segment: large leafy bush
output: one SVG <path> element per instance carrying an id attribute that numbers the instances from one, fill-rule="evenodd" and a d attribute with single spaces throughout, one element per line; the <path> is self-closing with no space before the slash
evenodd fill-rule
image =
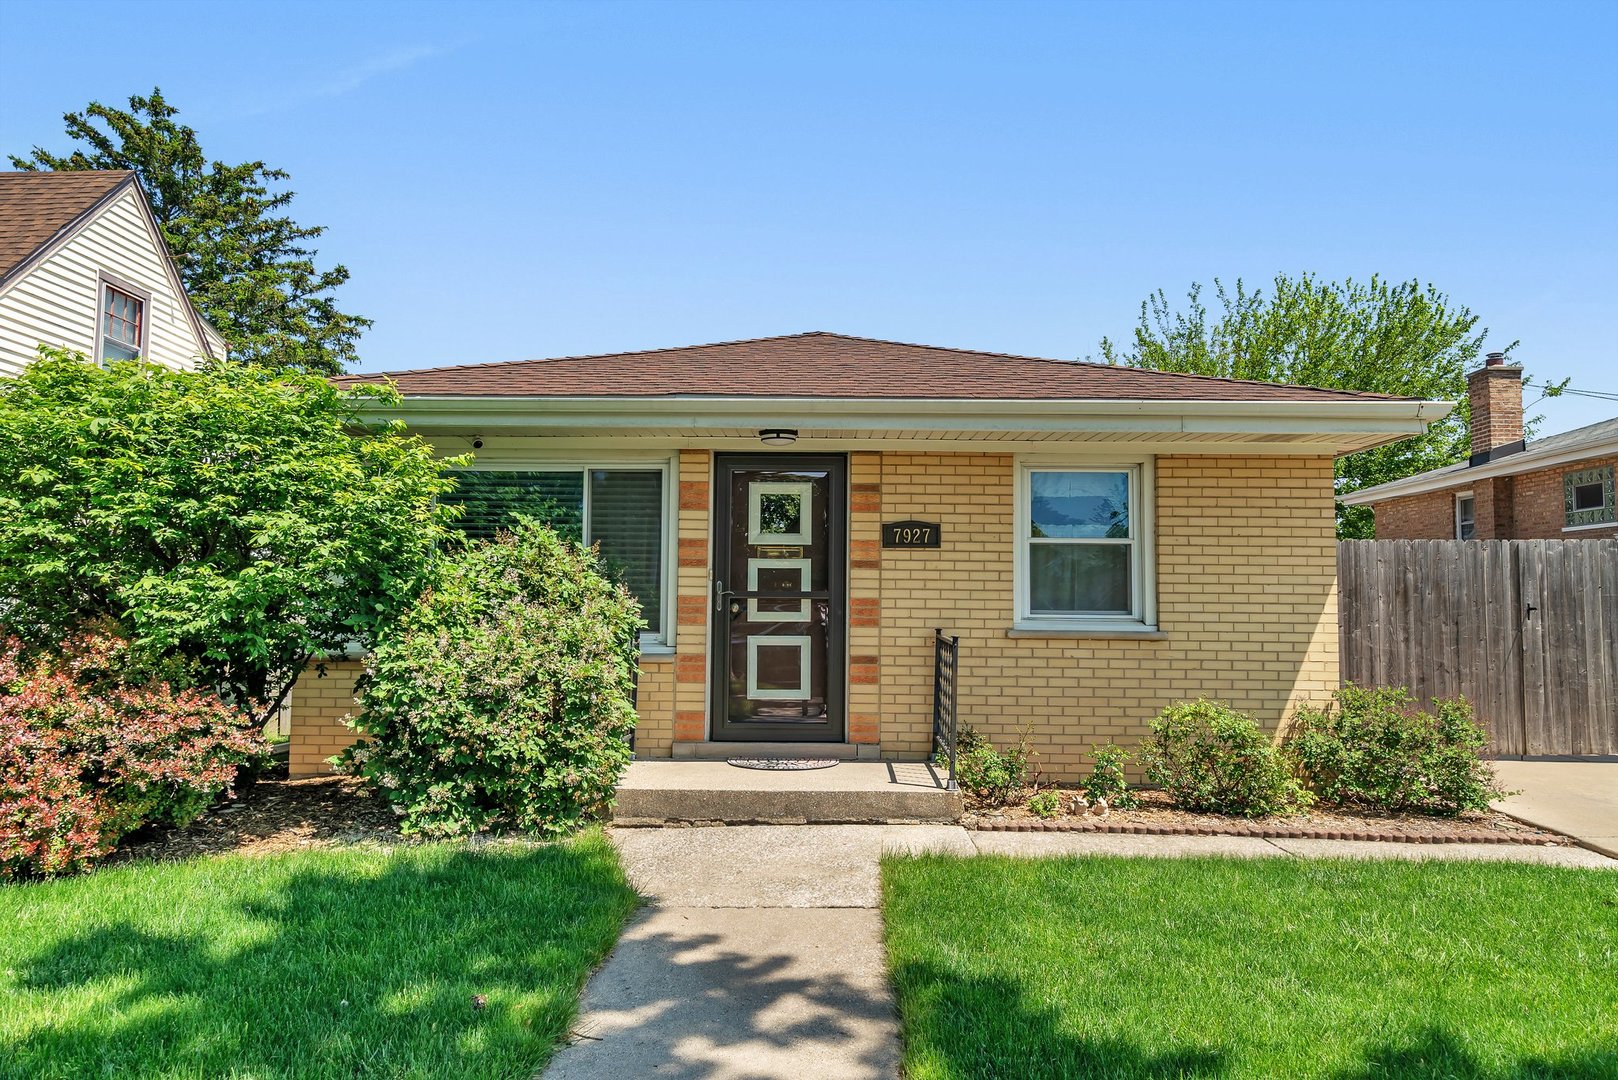
<path id="1" fill-rule="evenodd" d="M 507 827 L 547 836 L 568 832 L 606 803 L 629 760 L 628 738 L 635 722 L 632 701 L 640 612 L 625 588 L 608 580 L 592 551 L 560 538 L 545 527 L 525 521 L 512 532 L 446 559 L 435 582 L 395 627 L 382 633 L 369 663 L 356 730 L 369 739 L 344 754 L 344 764 L 368 777 L 394 805 L 406 832 L 440 837 Z"/>
<path id="2" fill-rule="evenodd" d="M 1269 738 L 1251 717 L 1217 702 L 1202 699 L 1171 705 L 1151 722 L 1151 732 L 1140 753 L 1148 780 L 1162 786 L 1177 806 L 1190 811 L 1254 817 L 1281 812 L 1307 801 L 1309 794 L 1300 787 Z"/>
<path id="3" fill-rule="evenodd" d="M 1310 788 L 1325 802 L 1451 816 L 1470 809 L 1482 810 L 1502 792 L 1490 766 L 1479 756 L 1487 745 L 1487 736 L 1464 698 L 1439 701 L 1431 713 L 1418 708 L 1406 688 L 1366 688 L 1350 685 L 1337 692 L 1334 705 L 1323 709 L 1306 706 L 1298 711 L 1285 750 Z"/>
<path id="4" fill-rule="evenodd" d="M 60 873 L 80 869 L 110 851 L 122 836 L 146 824 L 185 825 L 231 787 L 239 770 L 266 750 L 244 715 L 209 692 L 173 689 L 167 682 L 131 682 L 127 645 L 111 636 L 92 634 L 71 639 L 58 653 L 29 654 L 15 638 L 0 645 L 0 877 Z"/>
<path id="5" fill-rule="evenodd" d="M 227 699 L 267 720 L 310 660 L 354 643 L 364 646 L 412 598 L 455 510 L 437 501 L 451 486 L 427 443 L 365 418 L 362 410 L 397 397 L 379 389 L 339 389 L 321 378 L 231 363 L 182 372 L 133 361 L 99 366 L 64 352 L 42 349 L 40 359 L 15 378 L 0 383 L 0 624 L 35 647 L 50 647 L 95 620 L 111 620 L 139 656 L 183 661 L 192 684 L 221 691 Z"/>

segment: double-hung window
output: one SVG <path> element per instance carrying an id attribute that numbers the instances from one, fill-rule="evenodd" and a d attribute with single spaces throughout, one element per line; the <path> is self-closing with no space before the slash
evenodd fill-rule
<path id="1" fill-rule="evenodd" d="M 130 360 L 144 354 L 146 346 L 148 298 L 131 287 L 110 280 L 103 274 L 100 280 L 100 300 L 98 316 L 97 359 L 102 362 L 113 360 Z"/>
<path id="2" fill-rule="evenodd" d="M 458 487 L 447 499 L 463 507 L 457 526 L 471 537 L 487 538 L 524 516 L 546 523 L 567 537 L 597 545 L 608 571 L 624 582 L 639 602 L 647 625 L 644 643 L 657 646 L 673 640 L 666 631 L 671 621 L 665 584 L 668 573 L 667 465 L 661 461 L 643 464 L 546 466 L 507 470 L 479 469 L 452 472 Z"/>
<path id="3" fill-rule="evenodd" d="M 1080 466 L 1026 464 L 1021 467 L 1017 511 L 1017 626 L 1024 629 L 1150 630 L 1153 604 L 1149 591 L 1149 466 L 1144 464 Z"/>
<path id="4" fill-rule="evenodd" d="M 1455 538 L 1461 540 L 1467 540 L 1475 538 L 1475 499 L 1473 493 L 1468 492 L 1457 495 L 1455 503 Z"/>

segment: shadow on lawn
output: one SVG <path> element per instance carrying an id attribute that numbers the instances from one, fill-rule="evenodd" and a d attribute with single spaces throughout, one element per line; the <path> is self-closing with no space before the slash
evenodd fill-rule
<path id="1" fill-rule="evenodd" d="M 1025 988 L 1012 981 L 984 976 L 968 977 L 927 964 L 901 964 L 893 972 L 900 999 L 909 1063 L 939 1063 L 939 1075 L 1014 1080 L 1123 1080 L 1129 1078 L 1180 1078 L 1190 1080 L 1223 1076 L 1227 1070 L 1226 1052 L 1221 1048 L 1192 1046 L 1161 1051 L 1149 1050 L 1118 1039 L 1089 1038 L 1073 1034 L 1060 1011 L 1028 1001 Z"/>
<path id="2" fill-rule="evenodd" d="M 386 1075 L 510 1076 L 533 1073 L 566 1032 L 579 983 L 610 947 L 623 918 L 637 903 L 609 858 L 569 845 L 480 854 L 463 850 L 419 859 L 393 858 L 374 876 L 315 868 L 243 880 L 239 869 L 211 882 L 201 863 L 198 888 L 227 888 L 225 940 L 213 929 L 176 934 L 155 932 L 136 918 L 107 923 L 56 943 L 20 964 L 21 1005 L 31 1011 L 56 1010 L 42 1025 L 6 1046 L 0 1076 L 250 1075 L 264 1077 Z M 29 994 L 60 995 L 59 1001 L 27 1002 Z M 472 995 L 486 995 L 486 1007 L 474 1009 Z"/>
<path id="3" fill-rule="evenodd" d="M 905 1058 L 914 1067 L 927 1063 L 940 1076 L 1005 1080 L 1194 1080 L 1255 1073 L 1240 1066 L 1239 1054 L 1229 1047 L 1197 1046 L 1152 1051 L 1123 1040 L 1089 1038 L 1073 1034 L 1059 1011 L 1028 1002 L 1024 988 L 1011 981 L 982 977 L 962 978 L 955 972 L 926 965 L 908 965 L 894 972 L 901 1002 L 911 1002 L 904 1029 L 911 1044 Z M 1364 1062 L 1332 1074 L 1330 1080 L 1618 1080 L 1618 1050 L 1610 1046 L 1555 1058 L 1523 1058 L 1504 1067 L 1485 1066 L 1447 1031 L 1428 1027 L 1412 1039 L 1394 1040 L 1367 1048 Z"/>
<path id="4" fill-rule="evenodd" d="M 1447 1031 L 1427 1027 L 1416 1038 L 1381 1044 L 1368 1049 L 1366 1064 L 1336 1074 L 1332 1080 L 1597 1080 L 1618 1078 L 1618 1046 L 1611 1046 L 1600 1052 L 1593 1050 L 1552 1060 L 1539 1058 L 1523 1059 L 1503 1069 L 1485 1066 Z"/>

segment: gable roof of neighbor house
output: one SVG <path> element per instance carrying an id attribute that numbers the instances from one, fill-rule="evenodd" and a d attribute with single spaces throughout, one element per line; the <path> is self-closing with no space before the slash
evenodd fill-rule
<path id="1" fill-rule="evenodd" d="M 622 353 L 462 365 L 338 377 L 343 386 L 389 381 L 405 396 L 562 398 L 585 397 L 808 397 L 837 399 L 1276 402 L 1409 401 L 1413 398 L 1126 368 L 1087 362 L 1031 357 L 879 340 L 824 332 L 810 333 Z"/>
<path id="2" fill-rule="evenodd" d="M 1618 416 L 1565 432 L 1526 442 L 1521 450 L 1474 465 L 1463 461 L 1343 495 L 1341 501 L 1349 505 L 1366 505 L 1391 499 L 1462 486 L 1474 480 L 1529 472 L 1586 459 L 1618 455 Z"/>
<path id="3" fill-rule="evenodd" d="M 0 283 L 10 277 L 35 255 L 73 231 L 75 226 L 113 199 L 125 187 L 136 182 L 133 171 L 100 171 L 30 172 L 0 172 Z"/>
<path id="4" fill-rule="evenodd" d="M 136 201 L 162 259 L 170 284 L 182 302 L 203 351 L 210 352 L 210 334 L 223 342 L 223 336 L 202 317 L 187 293 L 177 267 L 134 171 L 128 170 L 0 171 L 0 289 L 5 287 L 59 247 L 130 188 L 135 188 Z"/>

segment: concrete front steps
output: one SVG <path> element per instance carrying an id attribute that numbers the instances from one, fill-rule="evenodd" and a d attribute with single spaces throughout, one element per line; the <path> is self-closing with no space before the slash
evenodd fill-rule
<path id="1" fill-rule="evenodd" d="M 945 776 L 928 763 L 848 760 L 830 768 L 808 771 L 768 771 L 737 768 L 719 760 L 643 760 L 633 762 L 617 790 L 613 824 L 624 826 L 655 826 L 676 824 L 867 824 L 956 821 L 962 812 L 960 793 L 945 790 Z M 770 756 L 834 756 L 829 754 L 783 754 L 778 743 Z"/>

